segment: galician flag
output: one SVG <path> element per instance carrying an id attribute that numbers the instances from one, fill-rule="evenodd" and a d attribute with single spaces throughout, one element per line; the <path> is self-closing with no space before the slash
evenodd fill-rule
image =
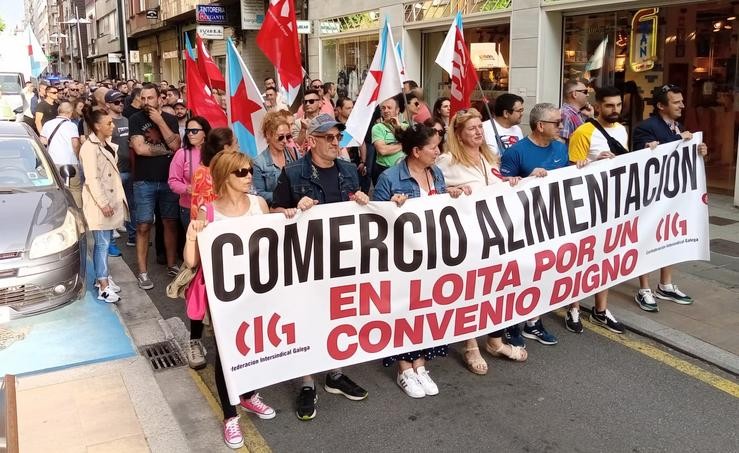
<path id="1" fill-rule="evenodd" d="M 362 143 L 369 127 L 372 116 L 378 104 L 396 95 L 402 91 L 402 83 L 396 50 L 389 23 L 386 18 L 377 49 L 369 69 L 368 75 L 355 102 L 354 107 L 347 121 L 341 147 L 356 146 Z"/>
<path id="2" fill-rule="evenodd" d="M 471 97 L 478 82 L 477 73 L 469 55 L 464 38 L 461 13 L 458 13 L 449 30 L 435 61 L 440 66 L 451 76 L 450 105 L 451 103 L 450 115 L 454 115 L 457 111 L 470 107 Z"/>
<path id="3" fill-rule="evenodd" d="M 37 78 L 44 70 L 48 65 L 48 60 L 37 38 L 29 25 L 26 27 L 24 35 L 25 37 L 25 43 L 28 49 L 28 54 L 30 69 L 30 73 L 31 77 Z"/>
<path id="4" fill-rule="evenodd" d="M 247 68 L 232 40 L 229 37 L 227 41 L 226 80 L 227 108 L 228 118 L 241 150 L 253 158 L 267 147 L 267 143 L 261 132 L 261 126 L 266 113 L 260 91 Z"/>
<path id="5" fill-rule="evenodd" d="M 210 88 L 202 78 L 194 58 L 195 53 L 186 34 L 185 36 L 185 44 L 186 48 L 185 59 L 185 80 L 187 88 L 187 106 L 194 115 L 206 118 L 212 127 L 228 127 L 228 122 L 225 113 L 221 107 L 216 101 Z"/>

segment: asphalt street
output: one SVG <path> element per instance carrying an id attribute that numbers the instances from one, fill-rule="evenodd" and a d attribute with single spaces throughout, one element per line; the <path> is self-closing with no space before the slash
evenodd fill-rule
<path id="1" fill-rule="evenodd" d="M 629 332 L 624 335 L 628 344 L 601 333 L 606 331 L 590 325 L 581 336 L 565 331 L 561 317 L 552 313 L 544 318 L 546 326 L 561 340 L 557 346 L 543 346 L 528 340 L 529 360 L 520 364 L 485 356 L 491 371 L 485 376 L 475 376 L 463 367 L 460 345 L 454 345 L 448 357 L 433 361 L 427 366 L 440 389 L 440 395 L 416 400 L 407 397 L 394 383 L 394 372 L 376 361 L 346 368 L 345 373 L 369 391 L 369 397 L 359 403 L 318 390 L 318 416 L 310 422 L 299 421 L 294 414 L 294 400 L 300 387 L 297 381 L 278 384 L 260 391 L 265 401 L 277 410 L 277 417 L 267 421 L 243 414 L 242 423 L 246 430 L 257 429 L 246 437 L 247 446 L 253 452 L 266 443 L 272 451 L 445 451 L 588 452 L 739 452 L 737 378 Z M 147 292 L 164 318 L 179 317 L 188 325 L 183 302 L 170 299 L 163 294 L 169 280 L 164 266 L 152 264 L 148 273 L 157 287 Z M 214 396 L 212 354 L 207 368 L 199 373 Z M 135 273 L 133 248 L 125 248 L 123 257 Z M 204 345 L 212 351 L 213 333 L 206 329 Z M 717 382 L 729 383 L 722 390 Z"/>

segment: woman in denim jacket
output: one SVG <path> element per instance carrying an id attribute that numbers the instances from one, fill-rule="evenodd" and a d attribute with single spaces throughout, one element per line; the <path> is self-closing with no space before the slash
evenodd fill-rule
<path id="1" fill-rule="evenodd" d="M 440 137 L 436 129 L 418 123 L 400 133 L 399 140 L 406 158 L 394 166 L 387 169 L 380 175 L 373 194 L 373 201 L 393 201 L 400 207 L 409 198 L 425 197 L 442 193 L 448 193 L 455 199 L 463 193 L 469 193 L 469 188 L 446 187 L 442 173 L 434 164 L 440 153 L 439 149 Z M 383 364 L 387 367 L 397 362 L 398 366 L 397 383 L 409 397 L 416 398 L 438 394 L 438 387 L 431 378 L 425 367 L 425 362 L 436 357 L 443 357 L 447 355 L 448 345 L 404 353 L 383 359 Z"/>
<path id="2" fill-rule="evenodd" d="M 253 186 L 256 193 L 266 200 L 268 204 L 272 204 L 273 192 L 277 184 L 277 180 L 282 170 L 287 163 L 297 160 L 300 156 L 294 144 L 289 123 L 284 111 L 272 111 L 267 113 L 262 124 L 262 132 L 268 143 L 268 147 L 255 158 L 253 164 L 254 171 Z"/>

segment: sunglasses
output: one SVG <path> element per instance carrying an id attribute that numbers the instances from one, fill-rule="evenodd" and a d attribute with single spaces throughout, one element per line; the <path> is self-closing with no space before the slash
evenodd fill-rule
<path id="1" fill-rule="evenodd" d="M 185 132 L 190 135 L 195 135 L 199 133 L 200 131 L 204 131 L 203 130 L 202 128 L 188 128 L 184 130 L 186 131 Z"/>
<path id="2" fill-rule="evenodd" d="M 253 170 L 252 166 L 247 168 L 241 168 L 233 171 L 232 174 L 239 178 L 244 178 L 248 176 L 253 174 Z"/>
<path id="3" fill-rule="evenodd" d="M 119 105 L 123 102 L 119 100 L 117 100 L 115 101 L 110 102 L 111 104 L 115 105 Z"/>
<path id="4" fill-rule="evenodd" d="M 323 87 L 320 85 L 312 85 L 311 88 L 314 89 L 319 89 Z"/>
<path id="5" fill-rule="evenodd" d="M 306 99 L 302 102 L 305 104 L 311 104 L 309 105 L 315 104 L 313 103 L 320 101 L 317 99 Z"/>
<path id="6" fill-rule="evenodd" d="M 317 137 L 324 138 L 327 142 L 332 143 L 335 139 L 338 143 L 339 142 L 343 139 L 343 135 L 344 134 L 341 133 L 337 134 L 332 134 L 318 135 L 314 136 Z"/>
<path id="7" fill-rule="evenodd" d="M 50 94 L 56 94 L 59 92 L 56 90 L 47 90 L 47 93 Z"/>
<path id="8" fill-rule="evenodd" d="M 420 102 L 416 101 L 412 102 L 411 103 L 411 104 L 417 107 L 420 105 Z"/>
<path id="9" fill-rule="evenodd" d="M 561 120 L 556 121 L 540 120 L 540 122 L 552 124 L 559 126 L 563 124 L 563 121 Z"/>
<path id="10" fill-rule="evenodd" d="M 287 134 L 283 135 L 279 135 L 277 136 L 277 140 L 281 142 L 282 141 L 286 139 L 289 141 L 290 140 L 292 140 L 293 136 L 290 134 Z"/>
<path id="11" fill-rule="evenodd" d="M 584 89 L 580 90 L 573 90 L 570 92 L 579 92 L 583 94 L 588 94 L 588 90 L 587 89 Z"/>

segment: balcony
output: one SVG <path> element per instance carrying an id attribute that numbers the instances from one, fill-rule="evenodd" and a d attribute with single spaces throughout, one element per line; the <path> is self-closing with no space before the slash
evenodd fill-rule
<path id="1" fill-rule="evenodd" d="M 413 23 L 443 19 L 453 17 L 459 12 L 466 16 L 478 14 L 482 14 L 498 12 L 508 10 L 511 5 L 511 0 L 428 0 L 404 3 L 405 17 L 405 23 Z"/>
<path id="2" fill-rule="evenodd" d="M 140 12 L 134 16 L 130 17 L 127 23 L 128 35 L 131 36 L 147 31 L 157 29 L 163 26 L 162 19 L 156 20 L 146 19 L 146 12 Z"/>
<path id="3" fill-rule="evenodd" d="M 207 4 L 212 2 L 206 0 L 161 0 L 161 20 L 168 20 L 189 12 L 194 11 L 197 4 Z"/>

